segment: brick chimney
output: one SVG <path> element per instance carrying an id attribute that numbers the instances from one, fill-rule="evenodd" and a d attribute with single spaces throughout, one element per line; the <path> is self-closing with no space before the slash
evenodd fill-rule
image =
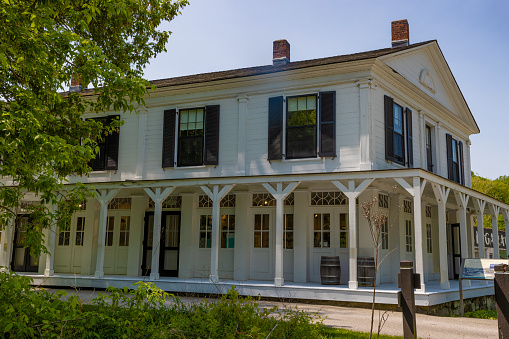
<path id="1" fill-rule="evenodd" d="M 273 65 L 275 66 L 282 65 L 286 64 L 290 62 L 290 45 L 287 40 L 283 39 L 279 40 L 277 40 L 273 42 Z"/>
<path id="2" fill-rule="evenodd" d="M 72 77 L 71 75 L 71 84 L 69 90 L 69 92 L 73 92 L 80 91 L 88 88 L 86 87 L 88 86 L 82 86 L 81 81 L 81 77 L 77 75 L 73 75 Z"/>
<path id="3" fill-rule="evenodd" d="M 392 24 L 392 47 L 408 46 L 409 44 L 409 26 L 408 22 L 405 18 L 404 20 L 393 21 Z"/>

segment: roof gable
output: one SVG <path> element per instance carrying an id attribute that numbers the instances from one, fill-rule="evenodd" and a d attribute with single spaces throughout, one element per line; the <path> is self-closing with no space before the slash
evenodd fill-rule
<path id="1" fill-rule="evenodd" d="M 390 67 L 399 74 L 409 81 L 423 92 L 454 114 L 453 118 L 467 124 L 472 135 L 480 132 L 476 122 L 446 61 L 436 41 L 425 44 L 416 48 L 405 50 L 379 57 L 378 59 Z"/>

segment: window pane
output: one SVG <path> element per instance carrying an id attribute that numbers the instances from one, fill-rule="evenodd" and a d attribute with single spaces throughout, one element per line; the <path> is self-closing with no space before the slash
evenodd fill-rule
<path id="1" fill-rule="evenodd" d="M 224 230 L 228 230 L 228 216 L 226 215 L 222 215 L 221 220 L 221 229 Z"/>
<path id="2" fill-rule="evenodd" d="M 314 217 L 314 230 L 321 230 L 321 214 L 315 214 Z"/>
<path id="3" fill-rule="evenodd" d="M 235 215 L 230 215 L 229 218 L 229 227 L 230 231 L 234 231 L 235 229 Z"/>
<path id="4" fill-rule="evenodd" d="M 221 232 L 221 248 L 226 248 L 227 244 L 227 234 L 229 233 L 225 232 Z"/>
<path id="5" fill-rule="evenodd" d="M 263 220 L 262 229 L 265 230 L 269 230 L 269 216 L 268 214 L 264 214 L 263 216 Z"/>
<path id="6" fill-rule="evenodd" d="M 207 216 L 205 215 L 201 215 L 200 218 L 200 230 L 205 230 L 206 228 L 207 220 Z"/>
<path id="7" fill-rule="evenodd" d="M 254 234 L 254 247 L 257 248 L 261 248 L 261 233 L 260 231 L 256 231 Z"/>
<path id="8" fill-rule="evenodd" d="M 178 152 L 179 150 L 178 159 L 178 166 L 195 166 L 203 164 L 203 136 L 198 136 L 179 137 L 179 145 Z"/>
<path id="9" fill-rule="evenodd" d="M 269 248 L 269 232 L 262 232 L 262 247 L 265 248 Z"/>
<path id="10" fill-rule="evenodd" d="M 403 134 L 403 126 L 402 111 L 402 107 L 398 105 L 394 104 L 394 131 L 400 134 Z"/>
<path id="11" fill-rule="evenodd" d="M 403 137 L 402 135 L 394 134 L 394 152 L 397 159 L 401 161 L 403 160 Z"/>
<path id="12" fill-rule="evenodd" d="M 288 230 L 293 230 L 293 214 L 286 214 L 285 225 L 285 229 Z"/>
<path id="13" fill-rule="evenodd" d="M 316 125 L 311 126 L 301 127 L 292 127 L 287 128 L 287 145 L 286 156 L 289 158 L 316 157 L 316 142 L 317 144 L 316 135 Z"/>
<path id="14" fill-rule="evenodd" d="M 330 247 L 330 232 L 323 232 L 323 247 Z"/>
<path id="15" fill-rule="evenodd" d="M 347 230 L 348 226 L 347 223 L 347 214 L 345 213 L 341 213 L 340 216 L 340 230 Z"/>
<path id="16" fill-rule="evenodd" d="M 255 216 L 255 220 L 254 229 L 257 230 L 261 230 L 261 216 L 260 214 L 256 214 Z"/>
<path id="17" fill-rule="evenodd" d="M 346 232 L 341 232 L 340 235 L 340 248 L 346 248 L 348 247 L 347 234 Z"/>
<path id="18" fill-rule="evenodd" d="M 314 247 L 317 248 L 321 247 L 321 232 L 314 232 Z"/>
<path id="19" fill-rule="evenodd" d="M 330 214 L 324 214 L 323 226 L 323 230 L 330 230 Z"/>
<path id="20" fill-rule="evenodd" d="M 199 245 L 200 248 L 205 248 L 206 246 L 206 232 L 200 232 Z"/>

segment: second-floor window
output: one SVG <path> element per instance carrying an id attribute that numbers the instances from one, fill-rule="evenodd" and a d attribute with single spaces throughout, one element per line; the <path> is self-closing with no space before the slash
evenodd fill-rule
<path id="1" fill-rule="evenodd" d="M 386 96 L 384 98 L 385 132 L 385 146 L 386 160 L 395 162 L 408 167 L 413 167 L 413 153 L 412 112 L 408 107 L 404 108 L 400 105 L 394 102 L 393 98 Z"/>
<path id="2" fill-rule="evenodd" d="M 269 98 L 268 127 L 268 160 L 294 159 L 324 157 L 336 157 L 335 118 L 335 109 L 336 105 L 335 92 L 321 92 L 317 94 L 284 97 L 282 96 Z"/>
<path id="3" fill-rule="evenodd" d="M 220 105 L 180 109 L 173 109 L 164 111 L 163 132 L 163 140 L 162 167 L 179 167 L 209 165 L 218 165 L 219 159 L 219 121 Z"/>
<path id="4" fill-rule="evenodd" d="M 425 137 L 426 154 L 427 164 L 427 169 L 428 171 L 433 172 L 433 166 L 432 137 L 432 131 L 430 126 L 426 124 Z"/>
<path id="5" fill-rule="evenodd" d="M 464 170 L 463 147 L 463 143 L 460 141 L 458 141 L 449 134 L 446 134 L 447 157 L 448 171 L 448 178 L 464 186 Z"/>
<path id="6" fill-rule="evenodd" d="M 97 144 L 99 151 L 95 156 L 95 158 L 90 160 L 89 165 L 92 169 L 92 171 L 117 170 L 118 168 L 119 142 L 119 131 L 118 131 L 103 135 L 102 139 L 98 140 L 98 144 Z M 98 118 L 93 119 L 100 121 L 104 126 L 108 126 L 114 118 L 115 120 L 120 116 L 116 115 L 111 116 Z"/>

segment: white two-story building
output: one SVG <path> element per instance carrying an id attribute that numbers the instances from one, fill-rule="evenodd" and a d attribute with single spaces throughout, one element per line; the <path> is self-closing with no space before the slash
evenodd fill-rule
<path id="1" fill-rule="evenodd" d="M 50 254 L 35 260 L 23 246 L 15 222 L 2 232 L 0 264 L 51 285 L 124 286 L 145 278 L 168 290 L 186 292 L 214 292 L 220 284 L 243 286 L 245 293 L 303 298 L 332 298 L 330 292 L 342 290 L 344 300 L 359 300 L 358 260 L 374 257 L 374 246 L 361 204 L 376 197 L 378 208 L 389 216 L 389 222 L 382 229 L 381 257 L 387 257 L 380 266 L 378 284 L 395 287 L 400 260 L 411 260 L 421 279 L 418 294 L 441 289 L 447 292 L 458 275 L 461 258 L 486 256 L 481 240 L 478 254 L 474 250 L 473 219 L 481 223 L 483 214 L 502 215 L 509 224 L 509 206 L 471 189 L 470 136 L 480 131 L 436 41 L 409 44 L 407 21 L 392 22 L 392 46 L 385 49 L 297 62 L 290 62 L 290 44 L 285 40 L 275 41 L 271 65 L 151 81 L 156 88 L 147 95 L 146 104 L 138 114 L 123 114 L 124 125 L 100 145 L 101 153 L 91 165 L 94 170 L 89 177 L 70 178 L 71 183 L 82 182 L 97 189 L 97 195 L 84 202 L 68 230 L 47 232 L 46 239 Z M 320 286 L 320 262 L 322 256 L 339 256 L 341 275 L 340 286 Z"/>

